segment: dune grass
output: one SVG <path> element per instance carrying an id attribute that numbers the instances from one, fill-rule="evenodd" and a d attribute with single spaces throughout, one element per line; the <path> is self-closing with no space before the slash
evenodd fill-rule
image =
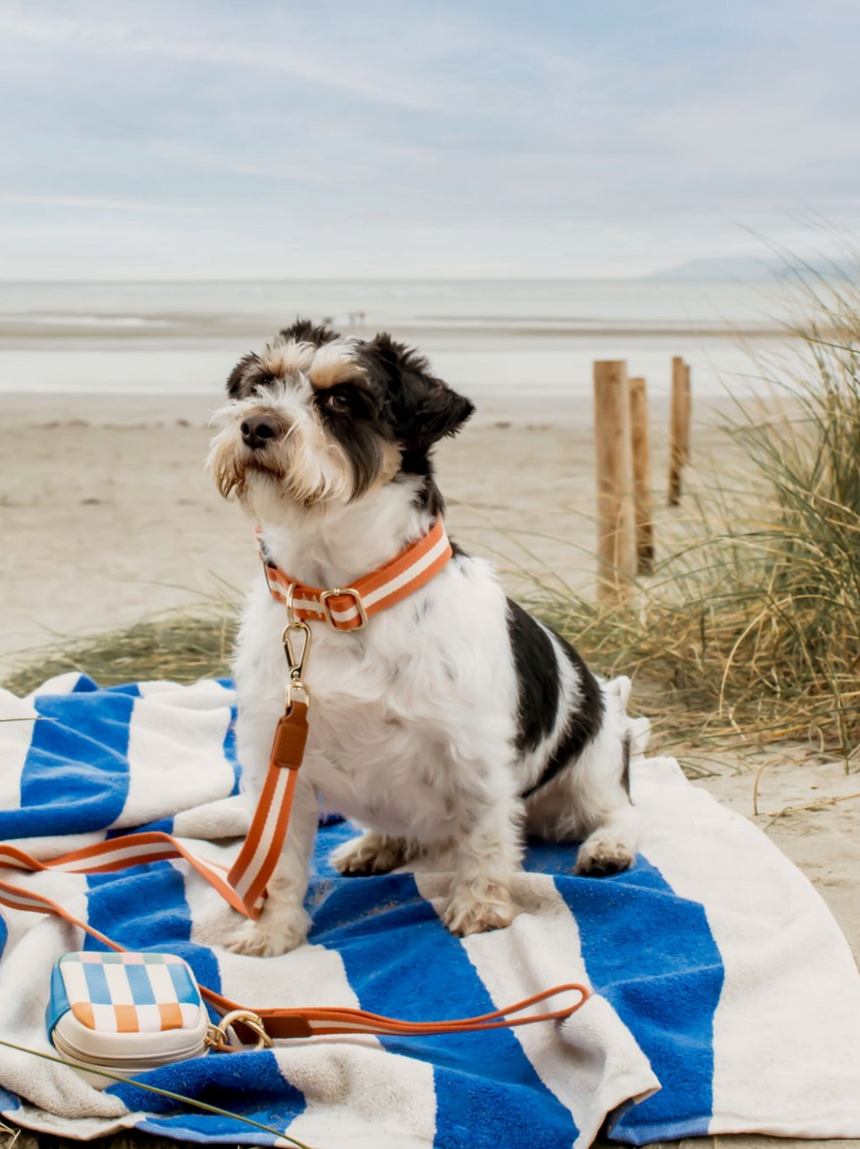
<path id="1" fill-rule="evenodd" d="M 70 671 L 82 671 L 104 687 L 132 681 L 167 679 L 189 684 L 203 677 L 221 677 L 229 674 L 229 659 L 237 624 L 237 610 L 230 603 L 193 614 L 169 614 L 122 629 L 101 633 L 83 639 L 60 643 L 56 646 L 23 654 L 19 668 L 8 675 L 3 685 L 14 693 L 22 695 L 33 689 L 47 678 Z"/>

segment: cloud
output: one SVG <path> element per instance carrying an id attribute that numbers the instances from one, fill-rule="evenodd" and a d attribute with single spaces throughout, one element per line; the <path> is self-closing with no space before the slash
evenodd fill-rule
<path id="1" fill-rule="evenodd" d="M 222 275 L 331 274 L 630 274 L 725 251 L 755 250 L 744 223 L 781 240 L 798 232 L 788 221 L 809 208 L 843 227 L 860 223 L 860 131 L 853 115 L 860 92 L 853 51 L 860 14 L 841 0 L 821 0 L 814 10 L 796 0 L 730 0 L 711 8 L 670 0 L 608 0 L 603 6 L 536 0 L 527 9 L 511 0 L 419 0 L 407 6 L 393 0 L 320 0 L 312 7 L 272 0 L 115 3 L 81 0 L 73 7 L 50 0 L 38 6 L 0 3 L 0 187 L 5 235 L 21 236 L 5 272 L 49 275 L 80 260 L 82 273 Z M 81 217 L 123 212 L 123 240 L 109 228 L 81 253 Z"/>
<path id="2" fill-rule="evenodd" d="M 178 205 L 162 203 L 148 199 L 135 201 L 85 196 L 63 195 L 51 195 L 32 193 L 0 193 L 0 201 L 11 204 L 62 207 L 92 211 L 127 212 L 153 214 L 178 214 L 182 215 L 195 214 L 202 209 L 186 205 Z"/>

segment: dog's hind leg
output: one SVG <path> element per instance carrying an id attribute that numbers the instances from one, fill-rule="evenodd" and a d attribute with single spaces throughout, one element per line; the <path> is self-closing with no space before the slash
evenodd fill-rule
<path id="1" fill-rule="evenodd" d="M 623 871 L 635 862 L 636 838 L 636 818 L 629 794 L 630 735 L 625 732 L 620 737 L 610 729 L 603 737 L 598 737 L 569 772 L 572 799 L 576 809 L 580 830 L 576 837 L 584 837 L 577 856 L 576 872 L 583 875 L 601 876 Z"/>
<path id="2" fill-rule="evenodd" d="M 332 855 L 332 863 L 341 874 L 348 876 L 365 876 L 388 873 L 412 860 L 419 852 L 418 844 L 401 837 L 394 837 L 372 831 L 367 831 L 358 837 L 340 846 Z"/>
<path id="3" fill-rule="evenodd" d="M 599 876 L 620 872 L 632 865 L 635 859 L 637 830 L 636 813 L 629 794 L 629 766 L 631 733 L 628 720 L 612 714 L 610 709 L 597 736 L 565 770 L 562 775 L 531 800 L 528 807 L 527 826 L 529 832 L 547 839 L 580 842 L 575 872 L 585 875 Z"/>
<path id="4" fill-rule="evenodd" d="M 626 795 L 618 795 L 617 803 L 604 812 L 599 824 L 585 839 L 579 848 L 575 870 L 579 875 L 600 876 L 617 873 L 630 867 L 635 860 L 636 839 L 635 816 L 633 808 Z"/>

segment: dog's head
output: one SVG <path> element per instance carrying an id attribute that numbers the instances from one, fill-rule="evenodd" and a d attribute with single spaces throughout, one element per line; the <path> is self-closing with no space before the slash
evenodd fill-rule
<path id="1" fill-rule="evenodd" d="M 403 474 L 428 474 L 427 455 L 438 440 L 454 434 L 475 410 L 471 403 L 433 375 L 425 359 L 383 333 L 368 341 L 342 337 L 327 328 L 300 321 L 284 331 L 259 354 L 247 354 L 234 369 L 227 382 L 229 401 L 219 414 L 226 424 L 213 441 L 208 464 L 224 497 L 234 493 L 259 518 L 271 519 L 279 507 L 320 511 L 331 505 L 345 506 Z"/>

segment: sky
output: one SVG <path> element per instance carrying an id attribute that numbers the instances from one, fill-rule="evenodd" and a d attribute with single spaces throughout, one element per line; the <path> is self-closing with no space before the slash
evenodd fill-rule
<path id="1" fill-rule="evenodd" d="M 854 0 L 658 0 L 599 0 L 351 0 L 101 0 L 0 2 L 0 279 L 570 277 L 647 275 L 689 260 L 759 256 L 770 243 L 805 256 L 860 226 L 860 5 Z"/>

